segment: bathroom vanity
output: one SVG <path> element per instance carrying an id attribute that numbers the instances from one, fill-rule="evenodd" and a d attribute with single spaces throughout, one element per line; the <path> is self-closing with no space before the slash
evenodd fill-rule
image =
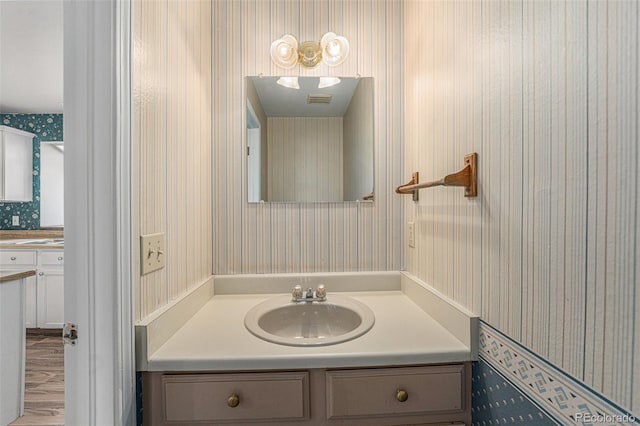
<path id="1" fill-rule="evenodd" d="M 287 420 L 310 425 L 334 424 L 349 425 L 388 425 L 470 423 L 470 363 L 454 364 L 407 367 L 340 369 L 317 369 L 292 371 L 244 372 L 237 373 L 211 372 L 188 374 L 177 372 L 146 373 L 144 381 L 145 423 L 154 425 L 204 423 L 224 424 L 234 422 L 278 425 Z"/>
<path id="2" fill-rule="evenodd" d="M 408 274 L 383 272 L 367 274 L 323 274 L 215 277 L 170 307 L 136 326 L 138 370 L 143 372 L 144 423 L 150 425 L 192 424 L 279 424 L 328 425 L 470 424 L 471 364 L 477 354 L 477 317 L 450 302 Z M 321 283 L 327 287 L 327 303 L 333 295 L 353 299 L 369 308 L 375 316 L 375 323 L 367 332 L 350 340 L 330 345 L 295 346 L 274 343 L 260 338 L 246 329 L 245 318 L 253 308 L 271 300 L 278 300 L 297 283 L 311 287 Z"/>

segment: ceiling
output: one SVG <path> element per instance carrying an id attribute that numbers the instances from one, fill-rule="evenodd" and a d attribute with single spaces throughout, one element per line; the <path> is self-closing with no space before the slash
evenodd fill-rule
<path id="1" fill-rule="evenodd" d="M 63 0 L 40 0 L 30 1 L 22 0 L 10 1 L 0 0 L 0 113 L 62 113 L 63 106 Z"/>
<path id="2" fill-rule="evenodd" d="M 298 77 L 300 89 L 293 89 L 281 86 L 276 83 L 279 77 L 250 77 L 253 81 L 265 114 L 269 117 L 342 117 L 346 112 L 359 81 L 357 78 L 342 78 L 339 84 L 326 88 L 318 89 L 319 77 Z M 307 104 L 307 95 L 332 94 L 331 104 Z"/>

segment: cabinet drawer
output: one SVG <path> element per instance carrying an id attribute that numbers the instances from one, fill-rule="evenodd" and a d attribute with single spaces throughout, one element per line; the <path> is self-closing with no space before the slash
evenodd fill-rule
<path id="1" fill-rule="evenodd" d="M 164 375 L 162 379 L 162 394 L 164 419 L 167 423 L 200 422 L 213 422 L 220 421 L 245 423 L 253 421 L 278 420 L 302 420 L 308 418 L 308 372 L 292 372 L 286 373 L 204 374 L 192 375 Z M 237 404 L 234 408 L 232 398 L 237 397 Z"/>
<path id="2" fill-rule="evenodd" d="M 465 408 L 463 393 L 465 386 L 464 364 L 422 367 L 332 371 L 326 372 L 327 390 L 327 417 L 331 419 L 368 416 L 415 415 L 462 412 Z"/>
<path id="3" fill-rule="evenodd" d="M 39 264 L 43 266 L 47 266 L 64 265 L 64 251 L 44 250 L 39 251 Z"/>
<path id="4" fill-rule="evenodd" d="M 36 252 L 27 250 L 21 251 L 15 251 L 0 251 L 0 265 L 3 267 L 14 265 L 27 266 L 36 266 Z"/>

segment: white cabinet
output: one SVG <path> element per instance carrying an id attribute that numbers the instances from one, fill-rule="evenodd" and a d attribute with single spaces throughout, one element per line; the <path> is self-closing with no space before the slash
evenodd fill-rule
<path id="1" fill-rule="evenodd" d="M 25 313 L 25 328 L 37 328 L 37 280 L 36 276 L 32 276 L 25 279 L 25 296 L 26 300 Z"/>
<path id="2" fill-rule="evenodd" d="M 4 270 L 37 270 L 37 250 L 0 250 L 0 264 Z M 24 280 L 25 290 L 26 308 L 25 312 L 26 328 L 33 328 L 37 327 L 37 298 L 36 294 L 37 276 L 30 276 Z"/>
<path id="3" fill-rule="evenodd" d="M 36 315 L 38 328 L 62 328 L 64 321 L 64 273 L 63 269 L 64 261 L 64 252 L 56 249 L 43 249 L 37 251 L 37 283 L 36 287 L 37 299 L 37 309 Z"/>
<path id="4" fill-rule="evenodd" d="M 0 264 L 3 269 L 14 270 L 36 269 L 36 276 L 25 278 L 25 297 L 26 301 L 25 308 L 26 328 L 62 328 L 64 321 L 64 254 L 63 250 L 51 249 L 34 250 L 25 249 L 21 250 L 0 250 Z"/>
<path id="5" fill-rule="evenodd" d="M 53 270 L 49 269 L 43 270 L 39 269 L 37 275 L 37 328 L 62 328 L 64 320 L 64 276 L 62 270 Z"/>
<path id="6" fill-rule="evenodd" d="M 12 270 L 21 269 L 28 269 L 37 265 L 37 252 L 34 250 L 5 250 L 0 252 L 0 263 L 3 269 L 8 269 Z"/>
<path id="7" fill-rule="evenodd" d="M 33 187 L 32 189 L 33 169 L 33 139 L 36 135 L 6 126 L 0 126 L 0 200 L 5 201 L 32 201 Z"/>

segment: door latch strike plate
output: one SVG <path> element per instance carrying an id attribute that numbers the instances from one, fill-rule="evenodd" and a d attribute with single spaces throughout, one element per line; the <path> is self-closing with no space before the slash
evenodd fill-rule
<path id="1" fill-rule="evenodd" d="M 76 345 L 76 341 L 78 337 L 77 332 L 77 328 L 76 324 L 70 323 L 65 323 L 63 329 L 63 338 L 64 344 L 72 345 L 72 346 Z"/>

